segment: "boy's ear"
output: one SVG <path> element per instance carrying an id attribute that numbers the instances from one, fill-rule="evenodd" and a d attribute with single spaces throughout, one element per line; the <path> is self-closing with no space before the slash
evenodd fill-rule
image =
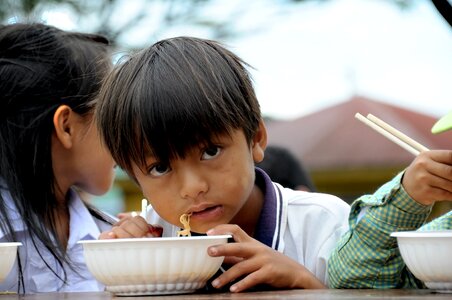
<path id="1" fill-rule="evenodd" d="M 264 152 L 266 148 L 267 144 L 267 131 L 264 123 L 262 119 L 261 119 L 259 123 L 259 126 L 257 131 L 253 139 L 252 144 L 252 150 L 253 158 L 255 163 L 258 163 L 262 161 L 264 157 Z"/>
<path id="2" fill-rule="evenodd" d="M 73 130 L 72 126 L 73 126 L 72 122 L 73 116 L 72 118 L 73 111 L 69 106 L 65 105 L 60 105 L 57 109 L 54 114 L 53 121 L 55 132 L 57 138 L 63 146 L 63 147 L 68 149 L 72 147 Z"/>

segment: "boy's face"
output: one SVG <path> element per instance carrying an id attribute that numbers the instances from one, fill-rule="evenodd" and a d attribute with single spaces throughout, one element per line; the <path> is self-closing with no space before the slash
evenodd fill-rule
<path id="1" fill-rule="evenodd" d="M 133 172 L 145 196 L 150 202 L 158 214 L 167 221 L 177 226 L 182 226 L 179 221 L 180 216 L 185 213 L 192 213 L 190 221 L 191 230 L 195 232 L 203 233 L 217 225 L 229 223 L 248 201 L 262 201 L 249 196 L 253 190 L 255 177 L 254 162 L 262 161 L 266 142 L 265 126 L 261 124 L 260 129 L 250 146 L 247 142 L 242 130 L 233 131 L 231 136 L 223 135 L 214 140 L 212 146 L 192 149 L 184 159 L 175 159 L 168 165 L 161 164 L 152 157 L 147 157 L 145 166 L 140 169 L 135 163 L 133 167 Z M 241 220 L 233 220 L 238 224 Z"/>

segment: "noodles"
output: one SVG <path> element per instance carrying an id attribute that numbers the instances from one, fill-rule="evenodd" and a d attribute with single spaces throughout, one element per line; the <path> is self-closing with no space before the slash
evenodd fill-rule
<path id="1" fill-rule="evenodd" d="M 176 233 L 178 237 L 183 236 L 191 236 L 191 231 L 190 233 L 191 228 L 189 222 L 190 224 L 190 217 L 192 213 L 188 213 L 190 214 L 182 214 L 180 217 L 180 221 L 184 228 Z"/>

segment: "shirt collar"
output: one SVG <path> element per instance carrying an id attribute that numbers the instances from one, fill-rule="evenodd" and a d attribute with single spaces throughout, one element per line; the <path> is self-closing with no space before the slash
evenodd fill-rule
<path id="1" fill-rule="evenodd" d="M 85 204 L 83 202 L 79 195 L 74 191 L 70 189 L 68 204 L 69 202 L 70 225 L 70 234 L 68 244 L 68 248 L 76 244 L 78 240 L 95 239 L 100 235 L 100 231 L 97 225 Z M 8 214 L 13 225 L 15 231 L 25 231 L 26 227 L 8 191 L 6 190 L 2 190 L 2 196 L 8 209 Z M 0 231 L 0 238 L 5 234 Z"/>
<path id="2" fill-rule="evenodd" d="M 255 238 L 266 245 L 275 249 L 278 249 L 279 243 L 279 235 L 278 231 L 280 227 L 281 213 L 281 203 L 282 199 L 280 190 L 274 185 L 270 178 L 262 169 L 255 167 L 255 175 L 256 173 L 255 183 L 262 191 L 264 195 L 264 201 L 260 216 L 257 225 L 255 233 Z"/>
<path id="3" fill-rule="evenodd" d="M 70 190 L 69 193 L 69 202 L 70 224 L 70 234 L 68 243 L 68 247 L 71 247 L 76 244 L 79 240 L 96 239 L 100 235 L 100 231 L 97 225 L 85 204 L 76 191 Z"/>

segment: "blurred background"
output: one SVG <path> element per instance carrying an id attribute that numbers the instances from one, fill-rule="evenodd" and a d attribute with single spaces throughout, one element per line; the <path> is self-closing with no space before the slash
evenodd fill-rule
<path id="1" fill-rule="evenodd" d="M 359 195 L 372 192 L 380 185 L 405 168 L 414 157 L 410 154 L 354 119 L 354 113 L 372 113 L 429 148 L 452 149 L 452 133 L 444 133 L 434 137 L 429 130 L 437 118 L 452 109 L 452 9 L 451 0 L 12 0 L 0 0 L 0 17 L 3 24 L 24 21 L 39 21 L 68 30 L 101 33 L 112 41 L 114 62 L 129 53 L 150 45 L 158 40 L 173 36 L 188 35 L 219 40 L 249 63 L 259 101 L 268 126 L 270 144 L 286 148 L 300 161 L 311 177 L 318 191 L 332 193 L 350 202 Z M 113 214 L 123 211 L 140 210 L 142 196 L 137 187 L 119 168 L 114 186 L 107 195 L 90 199 L 95 205 Z M 433 214 L 449 209 L 447 204 L 440 204 Z"/>

